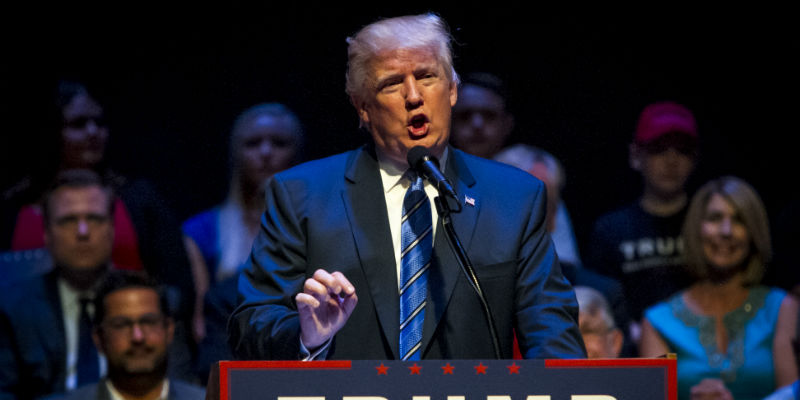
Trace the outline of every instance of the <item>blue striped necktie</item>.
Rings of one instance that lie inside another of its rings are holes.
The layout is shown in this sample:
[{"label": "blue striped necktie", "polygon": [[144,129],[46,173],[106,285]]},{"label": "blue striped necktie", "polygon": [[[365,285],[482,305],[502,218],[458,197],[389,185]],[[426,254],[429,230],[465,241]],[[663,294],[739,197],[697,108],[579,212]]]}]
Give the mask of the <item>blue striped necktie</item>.
[{"label": "blue striped necktie", "polygon": [[425,193],[422,178],[413,173],[410,179],[412,183],[405,195],[403,205],[403,214],[401,222],[400,325],[400,337],[399,346],[401,358],[405,360],[419,360],[427,292],[427,272],[430,266],[432,250],[432,216],[429,200]]}]

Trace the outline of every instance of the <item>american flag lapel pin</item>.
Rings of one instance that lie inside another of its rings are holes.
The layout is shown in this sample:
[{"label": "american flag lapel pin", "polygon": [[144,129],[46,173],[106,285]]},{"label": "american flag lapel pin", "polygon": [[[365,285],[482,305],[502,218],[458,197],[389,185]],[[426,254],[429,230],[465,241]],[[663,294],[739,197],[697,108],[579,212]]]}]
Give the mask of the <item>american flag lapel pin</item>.
[{"label": "american flag lapel pin", "polygon": [[467,195],[465,195],[465,201],[464,199],[465,204],[475,207],[475,199]]}]

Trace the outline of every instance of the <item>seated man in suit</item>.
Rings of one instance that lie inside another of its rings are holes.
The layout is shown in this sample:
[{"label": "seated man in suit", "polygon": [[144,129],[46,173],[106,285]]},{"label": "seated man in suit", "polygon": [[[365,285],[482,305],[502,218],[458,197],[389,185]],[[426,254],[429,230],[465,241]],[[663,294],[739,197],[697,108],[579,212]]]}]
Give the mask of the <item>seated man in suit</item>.
[{"label": "seated man in suit", "polygon": [[154,281],[139,273],[123,271],[112,271],[106,277],[99,288],[94,303],[95,309],[93,341],[106,357],[108,368],[107,377],[99,382],[84,386],[68,394],[64,399],[69,400],[94,399],[154,399],[174,400],[205,399],[203,388],[174,379],[167,379],[167,363],[168,349],[174,337],[174,322],[170,316],[168,303],[163,289]]},{"label": "seated man in suit", "polygon": [[60,174],[44,201],[45,241],[54,263],[53,270],[43,275],[32,278],[0,292],[0,354],[0,398],[31,398],[73,389],[83,384],[97,381],[105,369],[105,360],[99,357],[91,339],[91,299],[98,284],[109,268],[114,235],[112,190],[102,183],[98,175],[88,170],[70,170]]},{"label": "seated man in suit", "polygon": [[572,287],[562,274],[545,223],[546,192],[541,181],[517,169],[463,153],[448,146],[452,108],[457,99],[458,76],[453,69],[449,35],[441,18],[431,14],[385,19],[367,26],[349,39],[347,89],[362,125],[373,141],[361,149],[306,163],[273,176],[267,185],[265,214],[251,256],[239,282],[240,302],[229,323],[230,342],[238,357],[266,359],[440,359],[495,358],[495,350],[478,297],[463,275],[432,201],[438,190],[408,166],[407,152],[418,145],[428,148],[459,196],[451,222],[479,277],[498,335],[499,357],[511,358],[514,331],[517,335],[522,353],[527,358],[585,357],[585,351],[577,324],[577,305]]}]

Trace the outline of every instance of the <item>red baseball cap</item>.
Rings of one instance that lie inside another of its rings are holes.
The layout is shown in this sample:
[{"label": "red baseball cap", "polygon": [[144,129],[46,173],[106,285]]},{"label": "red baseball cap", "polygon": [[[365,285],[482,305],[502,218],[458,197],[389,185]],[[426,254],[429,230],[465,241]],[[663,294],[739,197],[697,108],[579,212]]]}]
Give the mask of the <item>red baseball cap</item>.
[{"label": "red baseball cap", "polygon": [[640,114],[634,138],[634,143],[641,145],[647,144],[669,133],[682,133],[697,139],[697,126],[695,118],[689,109],[682,105],[674,102],[667,101],[650,104]]}]

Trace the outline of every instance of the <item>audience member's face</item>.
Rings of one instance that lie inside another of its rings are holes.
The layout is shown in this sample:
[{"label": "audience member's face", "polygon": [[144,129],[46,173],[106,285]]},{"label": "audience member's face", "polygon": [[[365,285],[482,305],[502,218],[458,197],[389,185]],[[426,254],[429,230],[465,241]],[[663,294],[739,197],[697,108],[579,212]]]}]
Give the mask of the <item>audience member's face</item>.
[{"label": "audience member's face", "polygon": [[104,300],[106,309],[99,329],[95,331],[95,342],[105,355],[108,362],[109,376],[128,376],[142,374],[162,373],[166,371],[167,349],[172,341],[174,330],[172,321],[164,316],[161,311],[157,292],[150,288],[126,288],[109,293]]},{"label": "audience member's face", "polygon": [[370,89],[363,102],[357,106],[361,119],[368,124],[370,132],[378,150],[399,163],[405,164],[408,150],[414,146],[421,145],[429,148],[434,155],[441,156],[448,142],[451,116],[451,107],[455,104],[457,96],[457,86],[450,81],[450,77],[434,56],[433,52],[426,49],[401,49],[385,52],[373,60],[370,77],[376,85]]},{"label": "audience member's face", "polygon": [[453,110],[453,129],[452,140],[454,145],[468,153],[486,158],[492,158],[503,146],[513,126],[512,117],[505,111],[505,102],[499,95],[489,89],[473,85],[465,84],[461,89],[458,101]]},{"label": "audience member's face", "polygon": [[713,194],[707,204],[701,227],[701,238],[705,257],[708,263],[713,267],[721,269],[727,269],[742,266],[749,255],[750,247],[750,235],[739,214],[730,202],[718,194]]},{"label": "audience member's face", "polygon": [[639,158],[639,170],[643,177],[646,190],[662,198],[670,198],[681,195],[685,192],[685,185],[694,167],[694,157],[679,151],[671,147],[660,152],[654,153],[646,151],[641,151]]},{"label": "audience member's face", "polygon": [[240,131],[238,140],[239,148],[238,160],[241,174],[248,184],[258,187],[262,186],[266,180],[274,174],[291,166],[296,155],[297,136],[290,121],[286,118],[267,115],[261,115],[250,120]]},{"label": "audience member's face", "polygon": [[50,214],[45,233],[46,243],[56,264],[75,273],[95,271],[99,268],[105,268],[110,260],[114,236],[114,231],[108,194],[97,186],[75,188],[63,187],[54,192],[48,204]]},{"label": "audience member's face", "polygon": [[579,313],[579,324],[584,342],[587,352],[587,358],[593,359],[600,358],[617,358],[620,354],[623,342],[623,336],[620,330],[615,328],[609,329],[597,329],[598,325],[603,325],[599,320],[599,318],[588,315],[584,313]]},{"label": "audience member's face", "polygon": [[65,168],[91,168],[98,164],[103,159],[108,135],[108,130],[104,118],[102,108],[96,101],[86,94],[78,94],[62,110],[63,117],[62,138],[63,142],[62,151],[62,161]]}]

